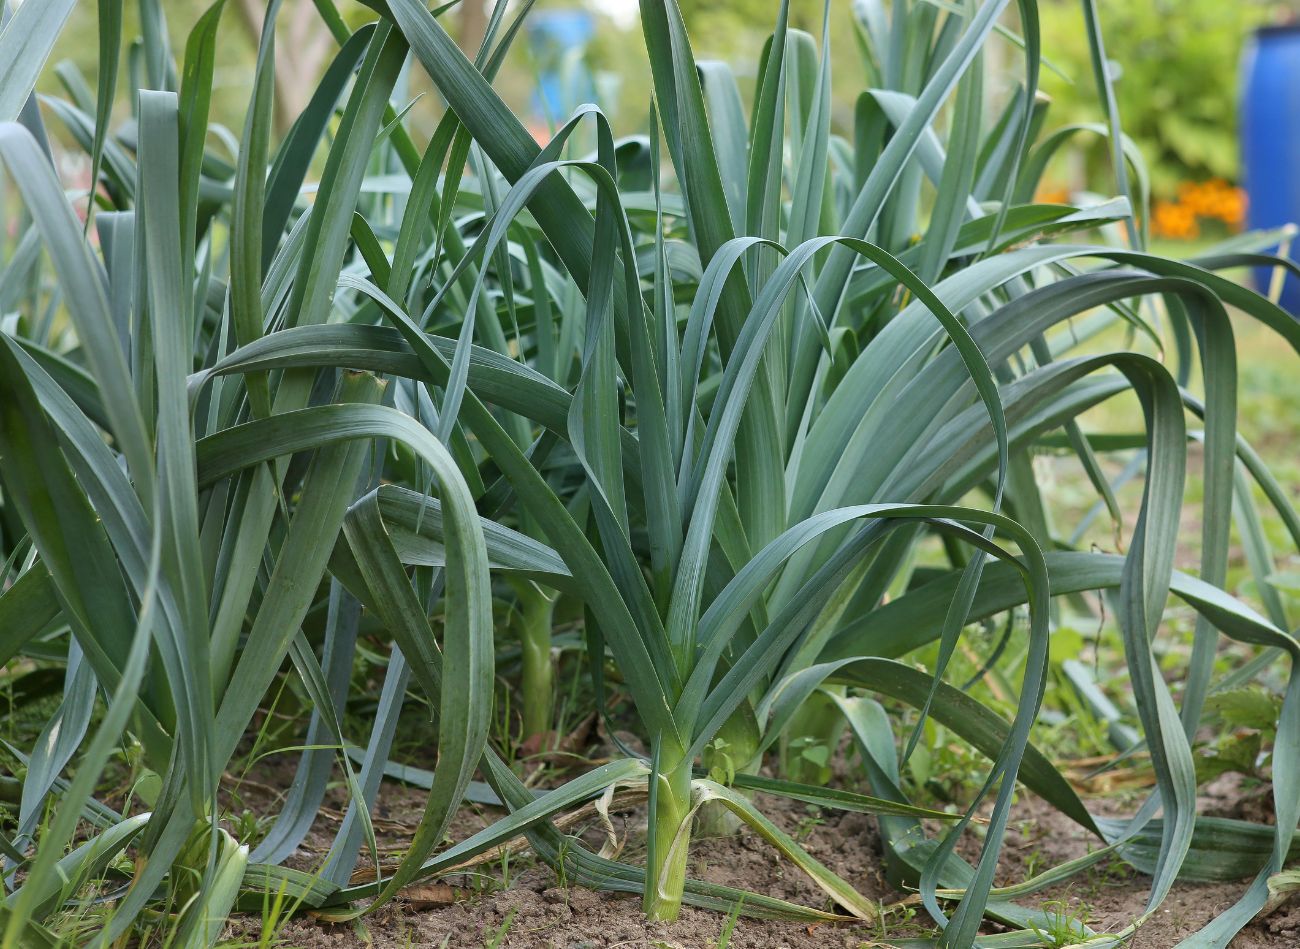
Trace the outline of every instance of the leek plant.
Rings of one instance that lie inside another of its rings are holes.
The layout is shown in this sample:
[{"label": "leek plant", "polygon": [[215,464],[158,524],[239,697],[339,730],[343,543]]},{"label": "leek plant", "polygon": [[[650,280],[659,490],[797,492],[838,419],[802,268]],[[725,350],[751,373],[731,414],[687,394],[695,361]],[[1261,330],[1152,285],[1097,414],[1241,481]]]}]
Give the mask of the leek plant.
[{"label": "leek plant", "polygon": [[[860,3],[852,11],[870,81],[843,135],[832,125],[829,3],[820,39],[794,29],[781,2],[748,110],[727,67],[696,61],[676,0],[641,0],[641,23],[654,86],[643,135],[617,138],[600,108],[584,104],[540,146],[491,86],[532,6],[497,4],[472,62],[421,0],[372,0],[373,20],[353,31],[330,0],[316,4],[339,49],[284,141],[272,143],[276,0],[269,4],[241,135],[208,124],[225,0],[211,5],[174,61],[161,2],[141,2],[143,37],[128,62],[133,121],[113,127],[123,27],[121,0],[101,2],[98,86],[61,64],[63,99],[30,94],[72,2],[22,4],[0,32],[0,156],[14,202],[0,285],[7,320],[0,346],[0,471],[5,562],[0,658],[63,664],[59,711],[29,753],[16,832],[4,835],[3,946],[60,943],[59,908],[94,879],[116,878],[116,908],[92,941],[109,946],[167,894],[180,943],[211,945],[229,911],[274,892],[330,918],[349,918],[520,834],[570,882],[640,893],[648,918],[675,919],[683,903],[809,921],[876,920],[881,910],[765,818],[750,791],[877,814],[891,880],[918,888],[948,947],[974,946],[986,916],[1030,935],[1060,921],[1015,900],[1115,853],[1153,877],[1149,914],[1180,877],[1257,877],[1244,898],[1187,945],[1222,946],[1257,912],[1293,847],[1300,685],[1288,678],[1274,749],[1276,828],[1197,817],[1192,743],[1209,694],[1300,656],[1278,597],[1262,595],[1265,617],[1223,592],[1233,514],[1259,580],[1273,568],[1254,499],[1260,489],[1300,550],[1300,518],[1255,451],[1238,435],[1232,308],[1300,350],[1296,321],[1219,271],[1286,262],[1263,253],[1280,235],[1251,236],[1187,262],[1145,252],[1142,163],[1121,133],[1092,2],[1083,3],[1107,123],[1053,130],[1036,84],[1043,57],[1034,2],[1005,1]],[[1044,692],[1055,598],[1099,589],[1113,601],[1157,790],[1126,820],[1093,816],[1031,737]],[[556,594],[579,604],[595,712],[617,685],[647,746],[536,796],[504,762],[493,729],[493,592],[514,598],[521,642],[526,734],[552,728],[551,627]],[[216,794],[258,712],[288,680],[312,705],[293,786],[263,839],[239,840],[222,821]],[[720,808],[758,832],[827,893],[832,909],[808,908],[687,877],[694,820]],[[1008,889],[992,884],[1016,789],[1040,795],[1099,839],[1095,854]],[[1029,633],[1010,721],[944,680],[966,626],[1024,609]],[[991,760],[986,781],[964,814],[926,810],[905,799],[898,771],[931,717]],[[649,790],[646,864],[604,858],[558,832],[551,818],[620,784]],[[1125,553],[1088,552],[1056,526],[1031,462],[1044,444],[1067,446],[1095,490]],[[1075,207],[1033,201],[1049,160],[1075,136],[1101,134],[1113,146],[1113,198]],[[368,815],[386,773],[428,788],[425,814],[400,864],[380,866]],[[758,774],[767,751],[814,736],[829,747],[849,730],[873,795],[827,789],[820,769],[786,764],[779,780]],[[149,809],[120,814],[95,800],[96,782],[125,735],[160,781]],[[345,734],[347,690],[362,628],[392,644],[369,735]],[[1172,567],[1191,440],[1204,444],[1205,494],[1198,577]],[[437,765],[430,773],[389,761],[399,716],[412,690],[436,710]],[[287,867],[337,772],[352,798],[327,857],[313,874]],[[1155,656],[1170,592],[1200,614],[1178,702]],[[406,64],[425,71],[448,109],[421,147],[402,112]],[[66,196],[52,165],[48,119],[89,155],[94,194]],[[1083,412],[1135,393],[1142,422],[1125,438],[1100,440],[1083,431]],[[1119,450],[1143,476],[1142,506],[1129,524],[1098,456]],[[504,805],[509,815],[454,846],[441,846],[450,818],[465,799]],[[1022,65],[1005,105],[988,114],[987,45],[1015,49]],[[1219,636],[1263,647],[1253,661],[1215,680]],[[986,796],[995,796],[974,867],[953,852]],[[879,697],[916,709],[899,738]],[[903,659],[936,642],[939,661],[923,671]],[[920,572],[913,565],[938,543],[947,566]],[[68,852],[82,820],[96,831]],[[922,817],[952,828],[934,840]]]}]

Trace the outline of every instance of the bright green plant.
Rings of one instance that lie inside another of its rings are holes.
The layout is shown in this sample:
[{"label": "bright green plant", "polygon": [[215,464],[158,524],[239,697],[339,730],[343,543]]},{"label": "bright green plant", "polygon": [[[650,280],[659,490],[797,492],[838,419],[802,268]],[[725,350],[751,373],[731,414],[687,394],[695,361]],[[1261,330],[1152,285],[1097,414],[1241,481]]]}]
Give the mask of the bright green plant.
[{"label": "bright green plant", "polygon": [[[378,19],[352,32],[329,0],[317,4],[340,47],[311,101],[275,150],[270,138],[274,93],[272,30],[263,31],[252,96],[241,138],[209,142],[208,111],[223,1],[194,25],[179,69],[161,39],[162,5],[147,3],[133,124],[109,134],[121,4],[103,3],[101,83],[91,97],[69,88],[48,110],[88,154],[102,182],[87,237],[50,166],[35,101],[27,98],[69,4],[24,4],[0,37],[0,158],[23,202],[3,263],[17,317],[0,341],[0,476],[6,537],[2,652],[65,664],[60,723],[27,759],[18,834],[4,840],[7,882],[27,870],[0,913],[5,946],[57,940],[47,923],[119,853],[136,858],[101,945],[127,932],[163,892],[180,941],[207,945],[236,902],[261,907],[267,893],[346,919],[521,833],[564,881],[640,893],[648,917],[676,917],[683,901],[724,911],[823,920],[876,920],[880,910],[774,826],[748,796],[753,790],[878,815],[891,878],[914,887],[953,948],[973,945],[986,915],[1025,933],[1090,935],[1080,919],[1062,921],[1017,899],[1116,853],[1153,876],[1153,912],[1179,875],[1258,876],[1245,898],[1198,943],[1220,946],[1254,915],[1293,847],[1298,701],[1294,676],[1280,705],[1272,753],[1278,829],[1196,818],[1193,740],[1211,692],[1300,654],[1272,602],[1267,620],[1222,592],[1234,501],[1253,571],[1272,572],[1247,476],[1259,485],[1300,546],[1300,522],[1284,493],[1237,431],[1231,304],[1300,350],[1297,324],[1216,272],[1257,259],[1252,242],[1192,262],[1171,261],[1142,251],[1113,98],[1103,70],[1116,198],[1091,208],[1029,203],[1047,160],[1074,132],[1048,133],[1036,91],[1041,42],[1034,4],[1019,3],[1021,36],[998,21],[1008,2],[861,4],[854,13],[873,87],[859,97],[850,135],[833,134],[826,13],[821,41],[790,27],[784,2],[746,115],[735,79],[720,65],[698,66],[675,2],[643,0],[642,24],[655,93],[646,136],[617,140],[595,107],[583,107],[540,147],[491,88],[531,4],[509,15],[499,3],[471,64],[420,0],[374,0]],[[1130,822],[1093,817],[1030,737],[1047,681],[1053,597],[1105,589],[1114,599],[1143,734],[1160,787]],[[608,659],[649,756],[629,754],[536,797],[495,751],[510,735],[492,733],[494,589],[517,602],[523,640],[524,729],[538,735],[552,722],[550,660],[552,590],[585,611],[582,625],[596,711],[606,714]],[[293,676],[313,704],[297,778],[272,827],[252,850],[219,824],[220,777],[281,676]],[[687,878],[694,818],[725,808],[825,890],[833,911]],[[1105,847],[1016,888],[992,885],[1014,794],[1019,784],[1095,833]],[[1050,519],[1030,458],[1051,437],[1069,446],[1114,521],[1125,555],[1069,550]],[[967,623],[1028,609],[1010,721],[943,679]],[[901,790],[901,770],[932,719],[993,762],[970,808],[960,815],[914,807]],[[556,830],[550,818],[621,783],[649,791],[645,866],[603,858]],[[367,814],[386,772],[429,788],[427,808],[406,855],[396,867],[379,867]],[[831,750],[846,727],[860,752],[873,796],[822,787],[819,767],[794,769],[811,783],[758,777],[771,748]],[[109,815],[92,797],[109,753],[125,731],[140,739],[146,768],[161,777],[149,812]],[[365,745],[353,744],[341,725],[362,620],[392,645]],[[1172,569],[1190,436],[1205,442],[1204,533],[1198,579]],[[309,829],[337,760],[353,800],[323,866],[310,875],[282,865]],[[1195,643],[1177,706],[1154,653],[1170,591],[1199,611]],[[390,762],[394,733],[409,689],[437,711],[438,765],[431,773]],[[422,151],[403,126],[398,82],[408,58],[427,73],[449,110]],[[985,116],[983,50],[990,41],[1022,48],[1023,73],[1007,103]],[[1098,449],[1136,452],[1146,480],[1137,520],[1124,525]],[[1094,444],[1078,420],[1091,406],[1135,393],[1144,424],[1128,436]],[[506,805],[511,814],[465,841],[441,848],[450,816],[465,799]],[[1267,651],[1217,683],[1212,677],[1217,636],[1263,646]],[[973,867],[953,855],[976,807],[995,793],[979,861]],[[873,696],[913,707],[900,755],[886,709]],[[1130,247],[1093,243],[1095,229],[1122,221]],[[66,856],[82,815],[104,829]],[[311,201],[299,194],[322,147],[325,165]],[[1132,348],[1107,349],[1108,327],[1130,330]],[[363,847],[375,857],[374,875],[353,883]],[[34,816],[53,797],[55,820],[34,836]],[[938,644],[924,671],[900,660]],[[570,140],[581,131],[596,147],[574,158]],[[932,839],[921,818],[947,822],[953,831]],[[110,696],[89,740],[97,689]],[[1094,58],[1104,60],[1095,15],[1088,31]]]},{"label": "bright green plant", "polygon": [[[1238,181],[1239,151],[1236,121],[1242,56],[1254,28],[1272,22],[1287,6],[1266,0],[1228,5],[1196,0],[1173,3],[1131,4],[1102,0],[1097,5],[1107,33],[1109,58],[1114,65],[1116,97],[1125,130],[1148,161],[1154,188],[1169,197],[1180,183],[1215,177]],[[1089,48],[1078,3],[1056,1],[1042,4],[1043,30],[1056,40],[1049,55],[1058,71],[1045,73],[1042,85],[1053,101],[1052,110],[1058,121],[1087,123],[1101,116],[1089,78],[1091,70]],[[1105,164],[1104,149],[1090,148],[1082,156],[1094,171]],[[1065,178],[1064,183],[1071,186],[1082,183]]]}]

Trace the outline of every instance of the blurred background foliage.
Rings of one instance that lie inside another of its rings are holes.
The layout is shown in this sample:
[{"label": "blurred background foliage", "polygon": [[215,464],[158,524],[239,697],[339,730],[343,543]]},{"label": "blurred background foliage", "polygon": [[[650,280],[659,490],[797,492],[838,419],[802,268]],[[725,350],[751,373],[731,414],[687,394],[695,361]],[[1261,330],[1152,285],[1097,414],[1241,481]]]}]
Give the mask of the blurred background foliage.
[{"label": "blurred background foliage", "polygon": [[[1254,28],[1295,16],[1295,0],[1097,0],[1124,128],[1143,153],[1150,171],[1157,234],[1190,239],[1200,235],[1200,222],[1217,221],[1234,230],[1239,217],[1239,154],[1236,115],[1242,54]],[[649,101],[650,77],[642,56],[635,0],[540,0],[536,11],[584,9],[592,16],[592,39],[568,55],[568,64],[540,61],[538,44],[520,43],[494,85],[511,107],[525,112],[535,98],[541,71],[583,72],[580,99],[593,92],[622,134],[641,130]],[[1052,98],[1052,124],[1095,122],[1102,118],[1090,72],[1088,44],[1078,0],[1049,0],[1040,5],[1043,35],[1052,37],[1049,66],[1042,74],[1042,92]],[[681,5],[699,57],[728,61],[746,93],[758,66],[753,55],[771,30],[771,0],[682,0]],[[286,0],[277,31],[278,118],[298,113],[321,72],[332,44],[310,0]],[[223,51],[214,89],[213,118],[235,129],[242,121],[265,0],[229,0],[242,29],[222,30]],[[1045,183],[1057,193],[1078,192],[1105,180],[1106,146],[1099,138],[1066,151],[1051,167]],[[92,85],[96,67],[95,4],[81,4],[52,59],[70,61]],[[833,68],[866,82],[852,0],[831,3]],[[409,77],[408,97],[414,129],[431,133],[443,107],[418,69]],[[458,11],[450,11],[462,48],[476,49],[492,0],[461,0]],[[174,49],[210,0],[165,0]],[[791,5],[791,27],[819,34],[822,0],[800,0]],[[353,26],[375,17],[359,0],[345,0],[339,5]],[[853,100],[834,101],[834,125],[844,129],[852,123]],[[545,138],[558,119],[534,109],[537,136]],[[126,36],[138,32],[138,10],[127,4]],[[1008,12],[1006,27],[1017,30],[1014,4]],[[986,94],[998,100],[1007,92],[991,84]],[[47,92],[60,81],[51,73],[43,82]],[[836,91],[858,88],[858,83],[835,82]]]},{"label": "blurred background foliage", "polygon": [[[1212,179],[1238,181],[1239,161],[1236,120],[1241,58],[1252,30],[1292,13],[1296,4],[1277,0],[1143,0],[1098,0],[1124,131],[1137,142],[1149,166],[1154,194],[1167,200],[1176,196],[1180,185]],[[1089,50],[1079,4],[1073,0],[1055,0],[1040,6],[1043,34],[1053,38],[1049,56],[1064,76],[1044,70],[1042,88],[1053,100],[1052,112],[1055,123],[1098,121],[1097,95],[1090,77]],[[1105,167],[1105,149],[1102,144],[1075,154],[1092,171]],[[1077,184],[1065,179],[1063,186]]]}]

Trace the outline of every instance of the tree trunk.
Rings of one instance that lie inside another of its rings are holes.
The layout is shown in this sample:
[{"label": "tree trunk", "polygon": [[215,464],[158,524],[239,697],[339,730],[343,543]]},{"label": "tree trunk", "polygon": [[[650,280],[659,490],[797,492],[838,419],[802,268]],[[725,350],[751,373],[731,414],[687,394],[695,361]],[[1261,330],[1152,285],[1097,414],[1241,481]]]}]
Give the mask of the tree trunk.
[{"label": "tree trunk", "polygon": [[[292,0],[281,8],[285,11],[279,18],[275,53],[274,122],[277,135],[283,137],[306,105],[334,44],[333,38],[310,0]],[[238,0],[236,7],[240,20],[255,45],[260,41],[266,10],[265,4],[256,0]]]},{"label": "tree trunk", "polygon": [[473,60],[484,39],[488,20],[485,0],[462,0],[459,21],[458,44],[467,57]]}]

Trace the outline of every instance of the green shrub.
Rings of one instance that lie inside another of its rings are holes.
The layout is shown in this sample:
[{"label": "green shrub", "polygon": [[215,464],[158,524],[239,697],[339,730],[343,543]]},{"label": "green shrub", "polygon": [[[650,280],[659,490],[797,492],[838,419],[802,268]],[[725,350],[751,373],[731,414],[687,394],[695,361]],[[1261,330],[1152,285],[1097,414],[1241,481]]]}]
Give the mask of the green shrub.
[{"label": "green shrub", "polygon": [[[1236,123],[1241,57],[1253,29],[1269,22],[1286,6],[1269,1],[1224,4],[1200,0],[1135,4],[1103,0],[1098,5],[1106,30],[1108,59],[1114,64],[1116,97],[1125,131],[1136,143],[1149,164],[1153,188],[1164,197],[1172,197],[1179,183],[1213,178],[1238,181],[1239,148]],[[1048,56],[1060,72],[1044,71],[1042,88],[1053,100],[1052,112],[1057,121],[1090,122],[1101,117],[1092,83],[1089,46],[1077,3],[1055,1],[1042,4],[1043,33],[1054,40]],[[1105,165],[1104,148],[1094,148],[1085,153],[1093,173]]]}]

